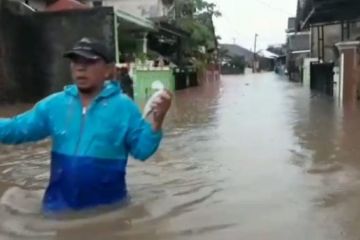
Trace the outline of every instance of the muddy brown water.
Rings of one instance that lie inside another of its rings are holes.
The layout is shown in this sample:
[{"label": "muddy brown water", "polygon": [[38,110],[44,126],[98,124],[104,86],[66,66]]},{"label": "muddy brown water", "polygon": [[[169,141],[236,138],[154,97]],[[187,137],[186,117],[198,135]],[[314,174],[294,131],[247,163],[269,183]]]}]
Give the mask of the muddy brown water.
[{"label": "muddy brown water", "polygon": [[[49,175],[49,141],[18,146],[0,146],[0,194],[15,186],[33,192],[34,196],[25,194],[18,203],[16,198],[0,205],[0,239],[59,239],[63,240],[92,239],[142,239],[146,240],[165,239],[275,239],[315,239],[319,240],[340,239],[352,240],[359,239],[360,203],[360,115],[358,106],[341,107],[331,98],[310,92],[298,84],[291,83],[272,73],[225,76],[219,82],[210,82],[201,87],[176,92],[173,106],[165,124],[165,138],[158,153],[145,164],[131,159],[128,169],[128,180],[131,203],[121,208],[75,214],[60,218],[46,218],[39,213],[40,195],[36,191],[45,188]],[[1,116],[10,116],[30,107],[17,105],[1,107]]]}]

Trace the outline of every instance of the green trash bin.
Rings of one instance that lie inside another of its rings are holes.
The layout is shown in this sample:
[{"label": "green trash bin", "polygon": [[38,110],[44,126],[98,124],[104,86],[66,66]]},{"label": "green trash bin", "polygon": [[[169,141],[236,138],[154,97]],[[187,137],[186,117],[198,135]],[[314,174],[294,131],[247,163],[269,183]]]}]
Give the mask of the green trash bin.
[{"label": "green trash bin", "polygon": [[153,82],[158,81],[162,82],[166,89],[171,90],[169,91],[174,92],[175,88],[175,78],[172,69],[168,68],[158,68],[154,69],[136,69],[134,72],[134,97],[136,101],[140,101],[148,99],[154,92],[151,86]]}]

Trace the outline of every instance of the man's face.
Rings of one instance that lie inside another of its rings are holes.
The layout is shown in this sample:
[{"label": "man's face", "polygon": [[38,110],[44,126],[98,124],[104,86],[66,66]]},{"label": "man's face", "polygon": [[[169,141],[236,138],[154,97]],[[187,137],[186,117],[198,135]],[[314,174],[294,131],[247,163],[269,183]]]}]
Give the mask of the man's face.
[{"label": "man's face", "polygon": [[76,85],[77,85],[80,92],[86,93],[90,93],[97,90],[102,87],[104,81],[108,79],[112,71],[112,67],[103,60],[101,59],[93,60],[84,58],[80,56],[76,56],[71,61],[71,67],[72,75]]}]

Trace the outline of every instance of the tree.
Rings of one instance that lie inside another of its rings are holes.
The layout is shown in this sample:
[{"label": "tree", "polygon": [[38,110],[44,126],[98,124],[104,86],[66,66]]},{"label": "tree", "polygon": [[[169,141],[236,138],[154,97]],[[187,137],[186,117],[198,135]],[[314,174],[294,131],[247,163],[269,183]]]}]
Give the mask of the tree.
[{"label": "tree", "polygon": [[206,13],[211,15],[211,17],[219,17],[221,16],[221,12],[216,9],[216,4],[212,3],[209,3],[203,0],[195,0],[195,6],[198,12],[203,13],[205,12]]},{"label": "tree", "polygon": [[[190,38],[185,42],[184,51],[185,56],[189,58],[195,59],[200,65],[205,65],[209,62],[214,58],[213,54],[217,47],[217,39],[213,22],[213,17],[218,17],[222,14],[216,9],[216,5],[212,3],[209,3],[203,0],[178,0],[175,2],[176,12],[176,24],[185,31],[190,34]],[[205,49],[205,51],[199,50],[201,49]]]},{"label": "tree", "polygon": [[166,6],[172,6],[174,4],[175,0],[162,0],[162,3]]}]

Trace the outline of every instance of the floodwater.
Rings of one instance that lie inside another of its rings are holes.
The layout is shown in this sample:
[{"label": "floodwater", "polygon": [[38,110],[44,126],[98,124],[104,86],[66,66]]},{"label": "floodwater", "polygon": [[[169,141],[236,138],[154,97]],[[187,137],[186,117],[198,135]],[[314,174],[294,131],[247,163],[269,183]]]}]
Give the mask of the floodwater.
[{"label": "floodwater", "polygon": [[[299,84],[291,83],[272,73],[227,76],[216,82],[210,82],[201,87],[177,92],[172,109],[165,124],[166,136],[158,153],[148,162],[143,163],[131,160],[128,170],[128,179],[131,202],[121,208],[75,214],[54,218],[46,218],[39,213],[41,190],[47,185],[49,162],[49,143],[45,141],[35,145],[23,145],[15,147],[0,146],[0,194],[6,192],[0,203],[0,239],[59,239],[63,240],[92,239],[152,240],[165,239],[194,239],[209,240],[228,239],[277,240],[300,239],[333,240],[337,239],[352,240],[359,239],[360,203],[360,112],[357,106],[341,107],[331,98],[310,92]],[[2,116],[17,113],[27,106],[11,106],[2,108]],[[16,192],[16,197],[12,196],[11,191]]]}]

